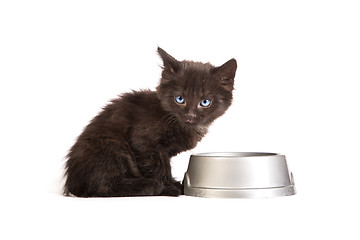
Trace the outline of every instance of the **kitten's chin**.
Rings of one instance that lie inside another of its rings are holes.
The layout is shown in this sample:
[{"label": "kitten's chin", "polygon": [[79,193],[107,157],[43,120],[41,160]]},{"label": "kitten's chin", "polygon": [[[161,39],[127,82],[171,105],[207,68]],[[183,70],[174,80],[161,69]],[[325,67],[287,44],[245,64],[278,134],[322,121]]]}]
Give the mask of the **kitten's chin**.
[{"label": "kitten's chin", "polygon": [[194,119],[190,121],[190,120],[182,118],[181,116],[177,115],[176,117],[178,121],[178,122],[184,129],[188,129],[189,131],[196,132],[202,136],[203,136],[207,133],[209,125],[209,124],[199,122],[199,119]]}]

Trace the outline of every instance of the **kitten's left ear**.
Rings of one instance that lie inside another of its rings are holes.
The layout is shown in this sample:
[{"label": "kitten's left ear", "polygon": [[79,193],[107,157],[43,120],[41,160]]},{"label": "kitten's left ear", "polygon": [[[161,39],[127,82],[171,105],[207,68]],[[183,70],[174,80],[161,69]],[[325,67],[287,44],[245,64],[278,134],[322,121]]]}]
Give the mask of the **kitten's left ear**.
[{"label": "kitten's left ear", "polygon": [[175,58],[170,55],[165,51],[159,47],[158,47],[157,51],[162,59],[163,60],[164,68],[165,71],[169,71],[171,73],[175,73],[179,70],[180,66],[180,64]]},{"label": "kitten's left ear", "polygon": [[216,67],[213,71],[213,75],[214,74],[220,77],[221,84],[227,91],[232,91],[233,89],[235,75],[237,67],[237,63],[235,59],[231,59],[221,66],[220,67]]}]

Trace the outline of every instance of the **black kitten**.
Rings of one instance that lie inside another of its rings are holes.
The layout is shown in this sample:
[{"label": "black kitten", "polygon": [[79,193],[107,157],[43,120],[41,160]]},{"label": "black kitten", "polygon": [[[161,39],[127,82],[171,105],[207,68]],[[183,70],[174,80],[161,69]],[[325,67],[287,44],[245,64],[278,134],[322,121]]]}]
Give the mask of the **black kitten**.
[{"label": "black kitten", "polygon": [[194,148],[207,132],[208,126],[217,118],[225,113],[232,101],[232,92],[237,64],[234,58],[219,67],[215,67],[211,64],[188,61],[178,61],[159,47],[158,52],[164,63],[161,81],[156,91],[142,91],[127,93],[112,101],[90,122],[68,153],[65,169],[66,180],[64,188],[64,194],[82,197],[104,197],[156,195],[177,196],[182,193],[182,184],[174,180],[171,173],[170,158],[181,152]]}]

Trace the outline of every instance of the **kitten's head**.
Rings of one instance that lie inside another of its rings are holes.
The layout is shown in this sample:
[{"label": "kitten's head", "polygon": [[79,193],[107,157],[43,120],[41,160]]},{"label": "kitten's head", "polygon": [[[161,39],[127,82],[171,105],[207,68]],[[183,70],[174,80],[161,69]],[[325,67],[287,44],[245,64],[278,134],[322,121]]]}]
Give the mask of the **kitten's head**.
[{"label": "kitten's head", "polygon": [[231,59],[220,67],[216,67],[208,63],[204,63],[188,61],[178,61],[167,53],[162,49],[158,47],[158,52],[163,61],[163,69],[161,81],[157,89],[157,94],[164,109],[176,117],[180,122],[186,126],[207,126],[212,123],[215,119],[224,114],[232,102],[232,92],[237,64],[235,59]]}]

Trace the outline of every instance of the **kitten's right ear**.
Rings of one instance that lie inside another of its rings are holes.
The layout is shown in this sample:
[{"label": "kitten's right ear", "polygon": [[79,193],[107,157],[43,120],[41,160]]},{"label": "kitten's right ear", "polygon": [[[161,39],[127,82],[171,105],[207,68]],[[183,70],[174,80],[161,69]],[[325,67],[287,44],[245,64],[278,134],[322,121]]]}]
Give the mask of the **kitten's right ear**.
[{"label": "kitten's right ear", "polygon": [[237,67],[237,63],[235,59],[231,59],[221,66],[216,68],[213,70],[213,74],[215,74],[219,76],[221,83],[221,84],[226,90],[231,92],[234,88],[233,86],[234,84],[234,79]]},{"label": "kitten's right ear", "polygon": [[179,70],[180,64],[175,58],[170,55],[165,51],[161,48],[159,46],[157,50],[159,54],[163,61],[164,66],[163,69],[171,73],[175,73]]}]

